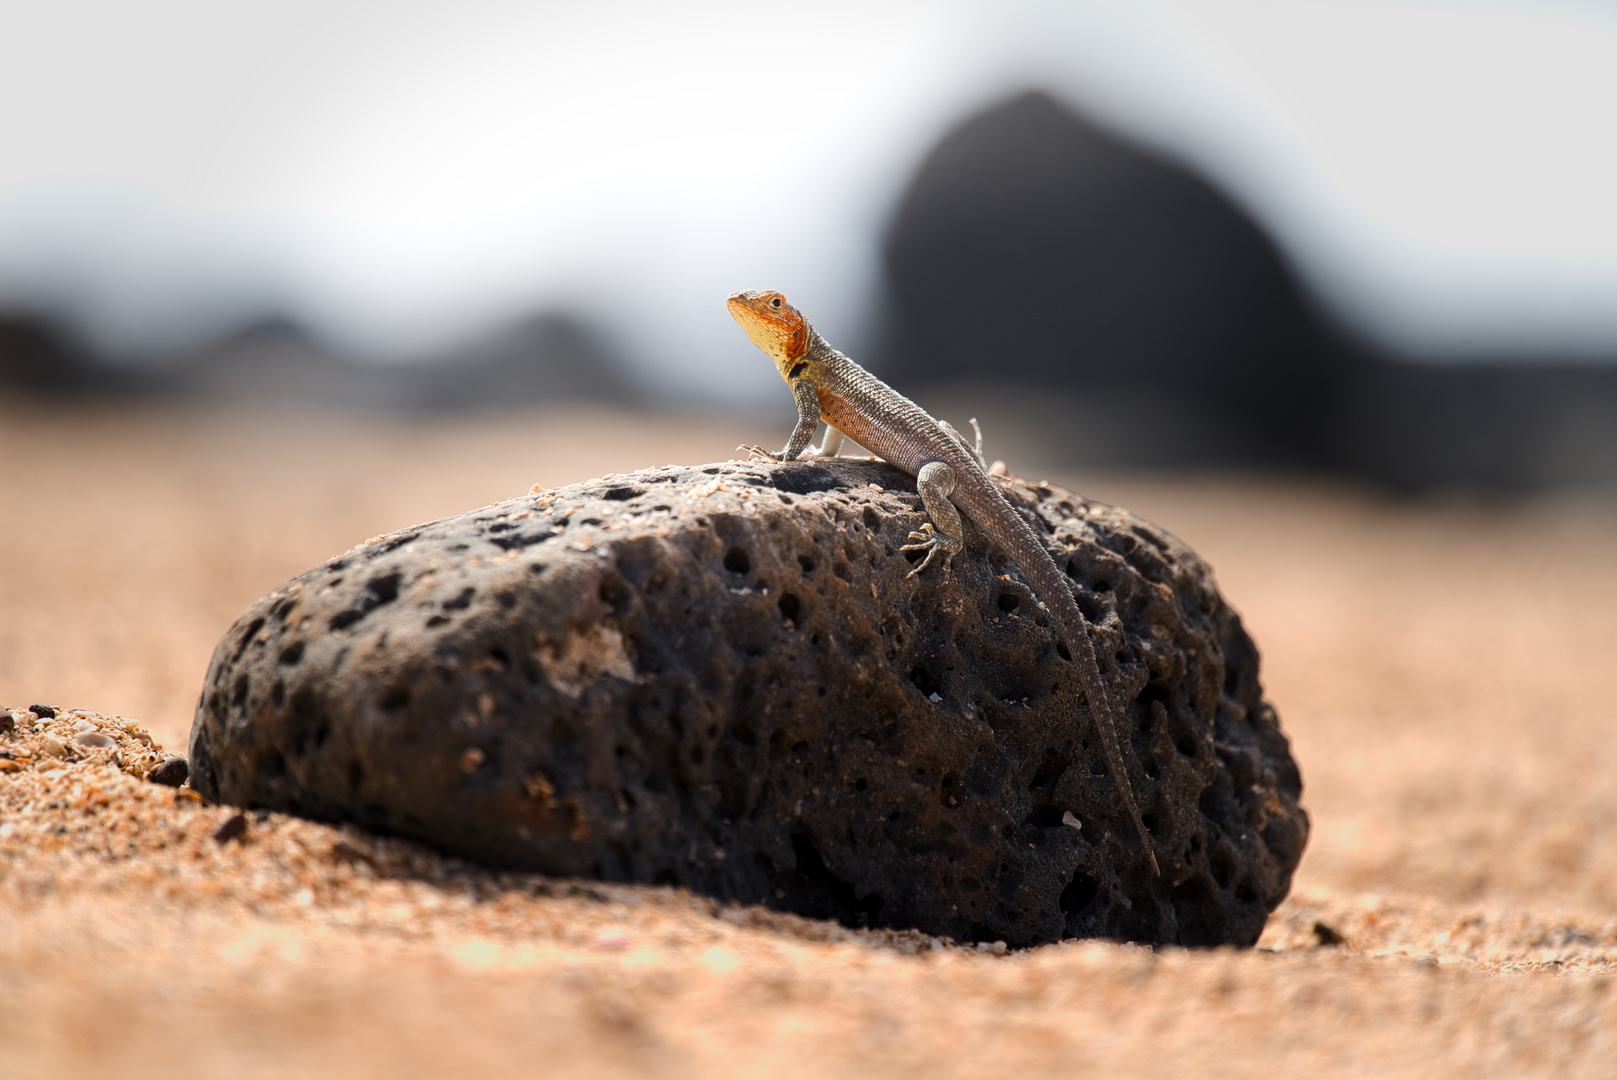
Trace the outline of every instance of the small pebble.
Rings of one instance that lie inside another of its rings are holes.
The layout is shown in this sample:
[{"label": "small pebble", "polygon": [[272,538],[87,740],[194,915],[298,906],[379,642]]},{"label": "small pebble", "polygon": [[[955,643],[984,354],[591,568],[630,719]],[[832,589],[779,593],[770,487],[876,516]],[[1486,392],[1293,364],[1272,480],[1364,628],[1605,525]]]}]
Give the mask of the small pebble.
[{"label": "small pebble", "polygon": [[232,840],[243,840],[248,830],[248,819],[244,813],[237,812],[218,827],[213,834],[213,838],[220,844],[225,844]]},{"label": "small pebble", "polygon": [[55,709],[45,705],[36,704],[29,706],[29,710],[42,719],[51,719],[55,718],[57,714]]},{"label": "small pebble", "polygon": [[61,758],[66,756],[67,751],[65,746],[53,736],[45,735],[40,738],[40,749],[47,757]]},{"label": "small pebble", "polygon": [[170,756],[163,761],[148,773],[147,778],[151,782],[170,787],[179,787],[185,783],[188,778],[189,772],[187,759],[182,756]]},{"label": "small pebble", "polygon": [[330,854],[334,860],[348,863],[352,865],[374,865],[375,859],[372,853],[355,844],[340,838],[331,845]]},{"label": "small pebble", "polygon": [[9,732],[14,730],[16,725],[15,720],[9,711],[0,711],[0,732]]},{"label": "small pebble", "polygon": [[98,731],[91,730],[81,733],[76,737],[75,741],[82,746],[94,748],[107,748],[114,747],[118,744],[112,737]]},{"label": "small pebble", "polygon": [[1327,947],[1341,946],[1347,944],[1347,938],[1339,931],[1322,921],[1316,921],[1312,928],[1319,945]]}]

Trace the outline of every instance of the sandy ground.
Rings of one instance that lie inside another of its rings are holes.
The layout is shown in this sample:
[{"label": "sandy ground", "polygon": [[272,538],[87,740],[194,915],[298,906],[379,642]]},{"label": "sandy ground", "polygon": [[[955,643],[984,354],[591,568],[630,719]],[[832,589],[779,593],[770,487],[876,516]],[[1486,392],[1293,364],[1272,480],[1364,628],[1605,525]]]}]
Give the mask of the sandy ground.
[{"label": "sandy ground", "polygon": [[1182,536],[1210,561],[1264,653],[1264,678],[1302,766],[1314,832],[1293,890],[1255,951],[1186,952],[1080,942],[1000,955],[907,933],[866,934],[674,892],[487,873],[403,844],[274,815],[247,815],[237,839],[214,838],[236,813],[138,779],[166,746],[181,751],[212,644],[245,605],[284,579],[371,535],[546,486],[667,462],[725,459],[738,441],[779,442],[791,418],[636,416],[578,409],[458,420],[199,412],[154,407],[74,410],[0,404],[0,703],[86,709],[41,722],[25,711],[0,738],[0,1077],[555,1075],[1014,1075],[1233,1076],[1280,1069],[1306,1076],[1617,1076],[1617,695],[1609,686],[1617,637],[1617,506],[1597,498],[1401,502],[1318,483],[1070,475],[1048,464],[1013,412],[987,413],[990,448],[1017,469],[1135,509]]}]

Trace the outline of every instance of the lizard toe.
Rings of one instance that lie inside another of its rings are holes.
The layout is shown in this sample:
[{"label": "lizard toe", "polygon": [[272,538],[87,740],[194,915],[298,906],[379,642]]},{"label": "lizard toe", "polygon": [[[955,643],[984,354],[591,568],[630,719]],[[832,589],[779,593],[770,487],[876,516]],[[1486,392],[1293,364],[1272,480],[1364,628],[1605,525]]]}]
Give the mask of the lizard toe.
[{"label": "lizard toe", "polygon": [[911,531],[906,538],[913,543],[904,546],[900,550],[926,550],[939,541],[934,528],[929,522],[921,526],[919,530]]},{"label": "lizard toe", "polygon": [[901,551],[925,551],[926,555],[905,577],[915,577],[936,559],[940,552],[944,557],[944,567],[948,567],[953,555],[959,548],[958,543],[952,545],[946,536],[939,534],[924,535],[920,533],[914,533],[911,537],[923,541],[901,547]]}]

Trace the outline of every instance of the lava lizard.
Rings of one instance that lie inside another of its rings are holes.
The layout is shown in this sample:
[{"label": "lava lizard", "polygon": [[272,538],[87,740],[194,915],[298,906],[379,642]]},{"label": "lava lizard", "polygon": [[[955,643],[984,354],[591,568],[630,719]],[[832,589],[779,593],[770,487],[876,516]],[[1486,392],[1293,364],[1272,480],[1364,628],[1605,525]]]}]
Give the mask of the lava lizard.
[{"label": "lava lizard", "polygon": [[[1107,761],[1154,873],[1160,872],[1146,827],[1134,800],[1119,746],[1120,711],[1114,707],[1099,669],[1093,644],[1068,582],[1030,525],[1013,509],[983,467],[980,430],[973,450],[952,426],[939,421],[828,344],[801,313],[776,291],[741,291],[727,298],[728,311],[756,346],[771,357],[793,393],[798,409],[798,419],[784,451],[776,455],[753,445],[740,447],[755,457],[777,462],[836,457],[846,436],[913,476],[930,520],[912,533],[902,550],[926,552],[910,574],[916,575],[942,553],[945,564],[963,548],[962,510],[982,534],[1012,557],[1051,614],[1078,672]],[[820,448],[808,450],[819,421],[826,421],[827,432]]]}]

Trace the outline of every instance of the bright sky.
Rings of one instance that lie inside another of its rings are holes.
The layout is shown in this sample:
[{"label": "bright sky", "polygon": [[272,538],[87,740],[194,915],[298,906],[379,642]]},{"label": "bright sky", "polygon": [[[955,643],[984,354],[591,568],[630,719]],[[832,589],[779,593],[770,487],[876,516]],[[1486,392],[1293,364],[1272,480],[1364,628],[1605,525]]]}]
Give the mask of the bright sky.
[{"label": "bright sky", "polygon": [[1266,0],[1070,0],[1066,2],[588,3],[387,0],[0,0],[0,300],[47,305],[97,342],[130,354],[194,344],[259,311],[289,310],[344,347],[379,356],[427,351],[513,315],[557,305],[596,314],[635,355],[688,364],[699,390],[742,395],[770,385],[723,314],[722,296],[738,287],[781,287],[838,339],[856,345],[869,318],[879,229],[920,154],[956,119],[1015,90],[1042,85],[1206,170],[1267,223],[1329,306],[1362,331],[1405,351],[1439,358],[1493,351],[1617,355],[1617,139],[1617,14],[1597,4]]}]

